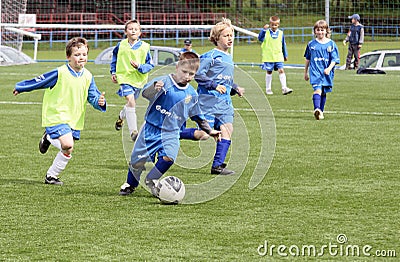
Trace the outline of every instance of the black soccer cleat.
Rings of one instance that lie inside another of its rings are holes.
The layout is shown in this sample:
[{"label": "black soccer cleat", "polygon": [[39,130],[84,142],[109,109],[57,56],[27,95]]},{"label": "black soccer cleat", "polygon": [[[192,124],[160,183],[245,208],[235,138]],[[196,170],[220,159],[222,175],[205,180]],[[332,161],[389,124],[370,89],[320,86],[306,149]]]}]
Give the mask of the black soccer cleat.
[{"label": "black soccer cleat", "polygon": [[39,149],[40,153],[45,154],[48,150],[51,143],[50,142],[47,138],[47,135],[46,130],[43,134],[43,135],[39,143]]},{"label": "black soccer cleat", "polygon": [[119,194],[119,195],[124,196],[126,196],[132,194],[135,190],[136,188],[131,186],[130,184],[126,183],[124,183],[121,187]]},{"label": "black soccer cleat", "polygon": [[45,179],[45,184],[57,185],[61,185],[59,186],[63,185],[63,182],[57,177],[46,176]]},{"label": "black soccer cleat", "polygon": [[124,120],[119,117],[118,118],[118,119],[115,123],[115,129],[118,131],[122,129],[124,122]]},{"label": "black soccer cleat", "polygon": [[212,167],[211,170],[211,174],[220,175],[231,175],[235,174],[235,171],[227,169],[226,166],[226,164],[222,164],[222,165],[216,167]]}]

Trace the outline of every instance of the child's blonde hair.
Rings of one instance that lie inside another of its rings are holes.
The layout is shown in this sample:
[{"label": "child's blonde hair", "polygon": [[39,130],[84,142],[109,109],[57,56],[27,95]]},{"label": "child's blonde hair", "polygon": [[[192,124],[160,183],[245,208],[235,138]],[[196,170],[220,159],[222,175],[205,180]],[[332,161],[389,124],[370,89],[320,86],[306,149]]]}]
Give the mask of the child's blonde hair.
[{"label": "child's blonde hair", "polygon": [[77,47],[79,48],[83,46],[86,46],[88,52],[89,52],[89,48],[88,43],[86,39],[81,37],[75,37],[71,39],[70,39],[67,44],[66,47],[66,56],[69,57],[72,55],[72,49],[73,47]]},{"label": "child's blonde hair", "polygon": [[331,31],[329,27],[327,22],[324,20],[319,20],[314,24],[313,31],[315,36],[315,30],[318,28],[322,28],[326,30],[326,37],[329,38],[330,38],[331,34]]},{"label": "child's blonde hair", "polygon": [[209,40],[215,45],[217,46],[217,42],[219,39],[222,32],[223,31],[227,28],[231,28],[233,34],[234,30],[232,23],[231,25],[231,20],[226,18],[222,18],[222,21],[217,23],[216,25],[212,27],[210,34]]},{"label": "child's blonde hair", "polygon": [[280,18],[277,16],[271,16],[269,20],[271,22],[280,22]]}]

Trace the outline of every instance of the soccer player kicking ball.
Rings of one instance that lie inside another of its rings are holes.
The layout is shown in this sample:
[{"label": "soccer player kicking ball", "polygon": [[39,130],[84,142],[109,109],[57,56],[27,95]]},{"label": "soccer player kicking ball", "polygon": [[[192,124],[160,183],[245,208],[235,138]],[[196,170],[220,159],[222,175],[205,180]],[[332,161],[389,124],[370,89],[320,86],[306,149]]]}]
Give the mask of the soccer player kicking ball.
[{"label": "soccer player kicking ball", "polygon": [[126,101],[126,104],[120,112],[117,120],[115,124],[115,130],[121,130],[125,118],[127,121],[129,132],[133,141],[135,141],[138,134],[136,108],[136,100],[139,96],[141,90],[148,79],[148,74],[154,67],[150,50],[150,45],[140,39],[141,33],[140,23],[136,20],[131,20],[126,22],[124,31],[127,38],[118,43],[115,49],[114,47],[112,60],[110,66],[110,70],[112,82],[117,83],[121,86],[117,92],[120,97],[125,97]]},{"label": "soccer player kicking ball", "polygon": [[209,135],[219,139],[220,132],[212,129],[202,114],[200,108],[198,101],[199,97],[197,93],[189,83],[194,77],[199,65],[199,58],[194,52],[186,52],[181,55],[176,68],[176,73],[163,76],[154,79],[147,84],[143,89],[142,96],[149,100],[149,105],[145,117],[145,123],[141,128],[133,149],[126,182],[121,186],[120,195],[128,195],[134,192],[139,184],[141,174],[145,167],[145,163],[150,161],[155,162],[157,156],[157,161],[155,165],[149,172],[146,177],[145,182],[150,189],[153,195],[157,196],[155,189],[155,183],[173,164],[177,156],[180,144],[180,136],[181,128],[185,121],[189,118],[196,122],[200,128]]},{"label": "soccer player kicking ball", "polygon": [[235,172],[226,168],[226,163],[224,163],[227,153],[231,144],[231,139],[233,128],[234,109],[232,104],[231,95],[236,94],[243,96],[245,90],[233,82],[234,72],[234,64],[231,55],[227,52],[234,42],[234,30],[230,20],[224,18],[222,22],[217,23],[211,30],[210,36],[210,40],[216,47],[212,50],[205,53],[200,56],[200,67],[194,79],[198,82],[198,89],[200,106],[202,111],[205,115],[211,127],[222,132],[222,140],[217,142],[216,150],[211,169],[211,174],[220,175],[233,175]]},{"label": "soccer player kicking ball", "polygon": [[16,84],[13,94],[16,95],[38,89],[46,89],[44,93],[42,111],[42,126],[46,128],[39,144],[39,149],[42,154],[46,153],[51,144],[60,150],[56,156],[45,177],[45,184],[62,185],[63,183],[59,178],[60,173],[64,170],[71,157],[75,140],[80,140],[80,132],[84,126],[84,120],[86,109],[86,102],[89,102],[94,108],[103,112],[106,111],[106,101],[104,96],[104,92],[100,93],[96,85],[92,74],[84,67],[87,62],[88,54],[88,44],[86,39],[79,37],[75,37],[68,42],[66,48],[66,55],[68,63],[33,79],[20,82]]},{"label": "soccer player kicking ball", "polygon": [[313,95],[314,113],[316,120],[320,120],[324,119],[324,114],[323,114],[326,101],[326,97],[327,93],[332,92],[334,73],[334,69],[335,65],[340,63],[338,49],[334,41],[329,38],[331,33],[329,26],[324,20],[318,20],[314,26],[314,34],[316,39],[309,42],[307,45],[304,56],[306,60],[305,65],[304,79],[308,81],[309,79],[314,91]]}]

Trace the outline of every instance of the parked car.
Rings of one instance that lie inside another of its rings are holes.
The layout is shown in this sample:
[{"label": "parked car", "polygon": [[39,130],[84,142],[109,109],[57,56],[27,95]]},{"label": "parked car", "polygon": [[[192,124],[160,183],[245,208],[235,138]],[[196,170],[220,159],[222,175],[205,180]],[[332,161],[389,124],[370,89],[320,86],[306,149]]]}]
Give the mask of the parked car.
[{"label": "parked car", "polygon": [[[179,59],[180,52],[180,48],[167,47],[159,46],[150,46],[150,51],[152,55],[154,65],[166,65],[175,64]],[[101,52],[96,58],[94,62],[96,63],[94,64],[110,64],[112,59],[112,52],[114,48],[115,47],[109,47]]]},{"label": "parked car", "polygon": [[[376,50],[360,55],[359,68],[363,68],[376,69],[387,71],[400,71],[400,50]],[[354,60],[353,58],[350,68],[354,68]],[[345,64],[339,68],[345,70]]]}]

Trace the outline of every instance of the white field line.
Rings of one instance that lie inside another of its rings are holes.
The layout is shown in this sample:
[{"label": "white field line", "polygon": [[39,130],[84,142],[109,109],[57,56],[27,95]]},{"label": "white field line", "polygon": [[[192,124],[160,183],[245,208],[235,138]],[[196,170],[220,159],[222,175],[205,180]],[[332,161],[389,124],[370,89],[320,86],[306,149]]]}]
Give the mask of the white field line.
[{"label": "white field line", "polygon": [[[400,116],[400,113],[392,112],[370,112],[364,111],[366,112],[348,111],[324,111],[329,114],[348,115],[361,115],[382,116]],[[8,101],[0,101],[0,104],[22,105],[42,105],[42,102],[28,102]],[[273,112],[294,113],[311,113],[314,111],[312,110],[301,110],[303,109],[296,110],[280,109],[273,110]],[[261,112],[266,111],[265,109],[261,109],[241,108],[235,108],[236,111],[240,111],[249,112],[254,111]],[[107,106],[112,107],[121,107],[124,105],[120,104],[107,104]],[[147,108],[147,106],[143,105],[137,105],[138,108]]]}]

